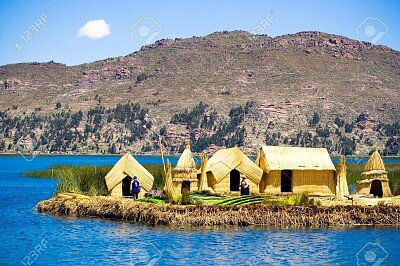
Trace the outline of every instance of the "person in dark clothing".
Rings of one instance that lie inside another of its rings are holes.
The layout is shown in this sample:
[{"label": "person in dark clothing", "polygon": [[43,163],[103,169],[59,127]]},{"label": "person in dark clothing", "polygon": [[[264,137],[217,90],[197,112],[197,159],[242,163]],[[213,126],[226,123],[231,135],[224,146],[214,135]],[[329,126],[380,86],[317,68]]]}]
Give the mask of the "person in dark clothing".
[{"label": "person in dark clothing", "polygon": [[132,183],[132,196],[134,200],[137,200],[138,199],[138,195],[140,191],[140,182],[138,181],[136,176],[134,176]]},{"label": "person in dark clothing", "polygon": [[242,195],[249,195],[250,193],[249,188],[249,184],[245,175],[242,175],[242,181],[239,188],[241,196]]}]

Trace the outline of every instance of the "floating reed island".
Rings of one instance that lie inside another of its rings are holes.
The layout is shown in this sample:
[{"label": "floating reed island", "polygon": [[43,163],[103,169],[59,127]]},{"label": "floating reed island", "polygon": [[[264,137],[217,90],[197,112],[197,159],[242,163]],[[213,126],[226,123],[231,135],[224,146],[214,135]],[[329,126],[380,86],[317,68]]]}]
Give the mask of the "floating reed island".
[{"label": "floating reed island", "polygon": [[[377,150],[372,155],[366,164],[357,185],[356,194],[349,193],[346,160],[342,155],[337,171],[325,148],[307,148],[264,146],[260,148],[255,163],[236,147],[217,151],[211,158],[201,154],[201,168],[197,167],[188,141],[175,168],[169,162],[158,167],[163,169],[159,174],[143,166],[130,154],[124,155],[111,169],[95,168],[94,174],[86,168],[76,171],[72,168],[56,173],[59,181],[54,198],[40,202],[37,206],[39,212],[64,215],[96,217],[130,221],[135,223],[151,225],[186,226],[247,226],[251,225],[270,227],[321,227],[399,225],[400,219],[400,197],[392,196],[389,180],[389,175]],[[131,200],[131,187],[133,176],[140,182],[141,190],[138,201]],[[251,195],[238,196],[243,183],[245,179],[250,187]]]},{"label": "floating reed island", "polygon": [[107,219],[123,220],[139,224],[154,226],[164,225],[177,227],[184,226],[259,226],[274,228],[346,227],[351,226],[376,226],[399,225],[400,219],[400,206],[345,206],[341,205],[327,207],[311,205],[307,206],[294,206],[286,205],[282,206],[264,205],[225,206],[219,205],[184,205],[156,204],[141,202],[135,202],[129,199],[106,197],[92,197],[64,194],[38,203],[37,208],[38,212],[60,215],[66,215],[78,217],[97,217]]}]

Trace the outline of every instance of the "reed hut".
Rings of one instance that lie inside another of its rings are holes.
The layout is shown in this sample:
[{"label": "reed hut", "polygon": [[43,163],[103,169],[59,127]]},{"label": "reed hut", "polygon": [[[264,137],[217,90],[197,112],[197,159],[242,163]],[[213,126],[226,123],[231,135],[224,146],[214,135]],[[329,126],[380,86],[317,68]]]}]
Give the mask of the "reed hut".
[{"label": "reed hut", "polygon": [[365,166],[364,171],[361,175],[361,179],[357,183],[356,194],[367,195],[371,195],[371,194],[375,197],[387,197],[392,196],[389,184],[389,180],[387,177],[387,173],[384,164],[380,155],[376,148],[374,152],[371,156]]},{"label": "reed hut", "polygon": [[180,157],[174,170],[174,175],[173,182],[174,192],[179,194],[185,191],[192,191],[198,189],[198,181],[199,181],[197,177],[198,171],[196,167],[189,140],[185,144],[185,149]]},{"label": "reed hut", "polygon": [[259,151],[257,156],[256,163],[263,171],[263,175],[260,184],[260,192],[269,194],[290,193],[308,193],[313,195],[328,196],[335,195],[336,191],[335,169],[327,150],[324,148],[278,147],[280,146],[262,146]]},{"label": "reed hut", "polygon": [[152,189],[154,180],[154,178],[140,163],[136,161],[130,153],[126,154],[119,160],[105,177],[105,181],[109,195],[117,197],[122,197],[131,196],[131,182],[134,176],[136,176],[140,183],[141,190],[138,197],[141,197]]},{"label": "reed hut", "polygon": [[212,188],[217,193],[224,193],[236,191],[239,191],[242,174],[246,176],[250,186],[250,193],[259,193],[259,183],[260,183],[263,171],[237,147],[233,148],[223,149],[216,152],[208,161],[206,166],[207,180],[208,186]]}]

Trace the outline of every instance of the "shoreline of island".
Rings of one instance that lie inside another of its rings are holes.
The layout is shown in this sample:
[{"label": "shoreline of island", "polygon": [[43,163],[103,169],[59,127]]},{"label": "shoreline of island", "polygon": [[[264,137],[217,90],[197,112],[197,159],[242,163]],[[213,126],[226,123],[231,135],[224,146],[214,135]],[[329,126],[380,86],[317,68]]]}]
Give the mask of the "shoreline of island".
[{"label": "shoreline of island", "polygon": [[136,202],[130,199],[121,199],[101,196],[93,197],[64,197],[56,196],[50,199],[39,202],[37,206],[38,212],[56,215],[63,215],[75,217],[95,217],[113,220],[127,221],[137,224],[153,226],[168,226],[175,227],[190,226],[199,227],[222,226],[257,226],[271,228],[319,228],[342,227],[377,226],[400,226],[400,206],[346,206],[342,205],[330,206],[281,206],[265,205],[231,206],[187,205],[160,204]]}]

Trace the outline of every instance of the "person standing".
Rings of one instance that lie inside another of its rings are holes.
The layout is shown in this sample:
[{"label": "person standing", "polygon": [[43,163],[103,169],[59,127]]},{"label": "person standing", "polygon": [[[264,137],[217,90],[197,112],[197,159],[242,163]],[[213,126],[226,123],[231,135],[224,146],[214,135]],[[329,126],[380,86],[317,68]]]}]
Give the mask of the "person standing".
[{"label": "person standing", "polygon": [[138,199],[138,195],[140,191],[140,182],[138,181],[136,176],[134,176],[132,183],[132,196],[134,200],[137,200]]},{"label": "person standing", "polygon": [[247,179],[245,175],[242,175],[242,180],[239,188],[241,196],[242,195],[249,195],[250,193],[249,188],[249,184]]}]

